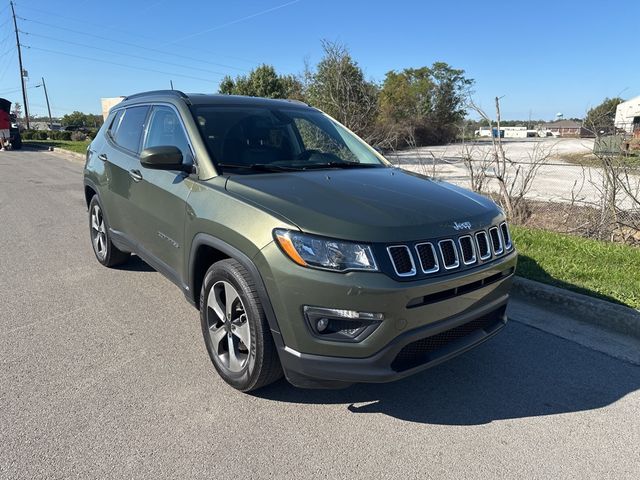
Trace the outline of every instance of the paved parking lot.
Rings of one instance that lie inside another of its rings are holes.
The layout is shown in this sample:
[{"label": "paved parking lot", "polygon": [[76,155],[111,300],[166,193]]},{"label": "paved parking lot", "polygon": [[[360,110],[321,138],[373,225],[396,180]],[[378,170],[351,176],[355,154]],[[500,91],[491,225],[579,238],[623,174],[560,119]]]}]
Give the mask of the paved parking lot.
[{"label": "paved parking lot", "polygon": [[104,269],[92,258],[81,181],[82,165],[41,152],[0,152],[0,478],[439,478],[640,478],[640,366],[521,323],[517,313],[503,333],[474,351],[417,376],[393,384],[356,386],[340,391],[297,390],[283,381],[251,395],[236,393],[217,377],[203,346],[197,314],[176,287],[136,259],[120,270]]}]

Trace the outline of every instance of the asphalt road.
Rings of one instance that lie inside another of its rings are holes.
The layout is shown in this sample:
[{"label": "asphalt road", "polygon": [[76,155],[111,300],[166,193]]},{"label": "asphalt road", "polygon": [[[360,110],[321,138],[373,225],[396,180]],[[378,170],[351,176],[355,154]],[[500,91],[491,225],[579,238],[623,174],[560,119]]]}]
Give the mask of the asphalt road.
[{"label": "asphalt road", "polygon": [[455,478],[640,478],[640,366],[615,357],[615,349],[607,354],[571,340],[524,324],[516,317],[500,335],[472,352],[412,378],[386,385],[362,385],[339,391],[298,390],[282,381],[251,396],[235,392],[217,377],[202,342],[197,313],[170,282],[136,259],[120,270],[102,268],[92,256],[81,183],[81,164],[38,152],[0,152],[0,479],[9,478]]}]

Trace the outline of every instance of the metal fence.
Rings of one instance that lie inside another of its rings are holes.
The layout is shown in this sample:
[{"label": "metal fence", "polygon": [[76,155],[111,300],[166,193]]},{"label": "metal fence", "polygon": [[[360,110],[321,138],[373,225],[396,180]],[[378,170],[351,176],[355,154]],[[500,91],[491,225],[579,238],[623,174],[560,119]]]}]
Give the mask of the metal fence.
[{"label": "metal fence", "polygon": [[426,147],[385,154],[390,161],[402,168],[447,181],[492,197],[510,214],[513,223],[599,239],[640,245],[640,156],[624,154],[618,149],[608,153],[593,154],[598,139],[548,139],[503,141],[504,161],[497,161],[493,142],[479,142],[436,147]]}]

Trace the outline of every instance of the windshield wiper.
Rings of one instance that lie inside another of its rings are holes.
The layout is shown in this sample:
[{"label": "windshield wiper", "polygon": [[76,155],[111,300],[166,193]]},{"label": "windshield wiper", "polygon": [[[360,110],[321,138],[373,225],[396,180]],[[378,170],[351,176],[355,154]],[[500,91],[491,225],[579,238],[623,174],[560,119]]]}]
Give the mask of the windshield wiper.
[{"label": "windshield wiper", "polygon": [[348,161],[330,161],[332,162],[316,163],[312,163],[301,168],[308,169],[336,168],[376,168],[382,165],[354,162]]},{"label": "windshield wiper", "polygon": [[217,163],[216,165],[224,169],[229,168],[235,168],[239,169],[266,172],[296,171],[300,171],[300,168],[290,167],[278,165],[268,164],[245,164],[223,163]]}]

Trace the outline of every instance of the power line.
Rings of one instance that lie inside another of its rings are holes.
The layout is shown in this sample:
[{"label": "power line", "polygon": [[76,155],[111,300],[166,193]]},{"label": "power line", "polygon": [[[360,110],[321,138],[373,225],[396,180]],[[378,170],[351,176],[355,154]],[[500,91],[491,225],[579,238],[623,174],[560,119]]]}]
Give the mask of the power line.
[{"label": "power line", "polygon": [[204,78],[170,72],[123,64],[102,59],[77,55],[33,46],[22,45],[26,48],[41,51],[52,54],[92,61],[104,64],[109,64],[126,68],[172,76],[176,76],[186,78],[197,80],[209,83],[212,80]]},{"label": "power line", "polygon": [[[138,33],[119,28],[96,23],[88,22],[85,20],[66,16],[53,12],[28,6],[27,9],[34,12],[42,13],[46,15],[77,23],[81,23],[84,26],[90,26],[102,29],[120,32],[125,34],[154,42],[158,42],[158,39],[150,36],[142,35]],[[207,50],[191,47],[192,50],[202,52],[208,54],[231,59],[254,65],[261,63],[257,61]],[[56,25],[53,25],[54,28],[63,28]]]},{"label": "power line", "polygon": [[182,41],[188,39],[218,30],[241,22],[250,19],[275,11],[300,2],[302,0],[293,0],[288,2],[253,14],[242,17],[238,19],[227,22],[223,24],[206,29],[199,32],[193,33],[164,44],[161,46],[171,45]]},{"label": "power line", "polygon": [[169,52],[139,45],[132,43],[101,36],[77,30],[59,26],[52,24],[22,17],[19,17],[21,20],[46,26],[52,28],[69,32],[110,42],[161,54],[177,57],[184,59],[196,61],[201,63],[214,65],[240,71],[246,71],[246,69],[229,65],[212,62],[179,54]]},{"label": "power line", "polygon": [[211,73],[216,75],[223,76],[227,73],[222,72],[199,68],[181,64],[159,60],[139,55],[124,53],[92,46],[76,42],[58,39],[58,38],[27,32],[20,32],[29,36],[42,38],[58,42],[82,47],[115,55],[145,60],[152,62],[161,63],[172,66],[192,70],[196,70],[207,73]]}]

